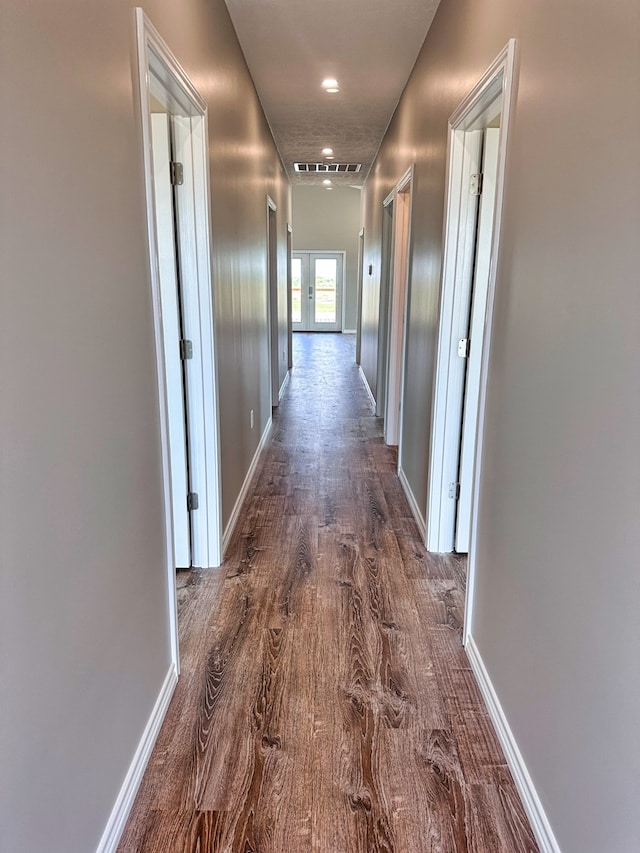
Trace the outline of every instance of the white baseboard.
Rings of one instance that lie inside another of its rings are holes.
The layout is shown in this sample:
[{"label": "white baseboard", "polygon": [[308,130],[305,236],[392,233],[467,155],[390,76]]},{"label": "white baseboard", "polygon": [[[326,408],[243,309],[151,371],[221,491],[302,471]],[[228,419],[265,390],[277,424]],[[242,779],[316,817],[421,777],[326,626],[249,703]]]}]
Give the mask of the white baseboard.
[{"label": "white baseboard", "polygon": [[426,537],[426,522],[422,517],[416,500],[410,485],[402,468],[398,467],[398,476],[413,515],[420,532],[423,543]]},{"label": "white baseboard", "polygon": [[96,853],[115,853],[151,754],[178,680],[177,671],[172,662],[133,758],[98,846]]},{"label": "white baseboard", "polygon": [[342,329],[342,334],[353,334],[353,335],[357,334],[357,330],[355,329]]},{"label": "white baseboard", "polygon": [[289,382],[290,376],[290,370],[287,370],[286,374],[279,390],[279,400],[281,400]]},{"label": "white baseboard", "polygon": [[372,392],[365,374],[361,366],[359,366],[359,371],[362,381],[367,392],[375,413],[376,406],[376,402]]},{"label": "white baseboard", "polygon": [[538,844],[542,853],[561,853],[560,849],[522,756],[473,637],[469,636],[465,649],[477,682],[486,704],[491,719],[504,753]]},{"label": "white baseboard", "polygon": [[272,426],[272,419],[270,416],[265,428],[238,496],[223,535],[222,548],[223,557],[233,534],[243,503],[248,493],[253,478],[257,468],[260,457],[269,439]]}]

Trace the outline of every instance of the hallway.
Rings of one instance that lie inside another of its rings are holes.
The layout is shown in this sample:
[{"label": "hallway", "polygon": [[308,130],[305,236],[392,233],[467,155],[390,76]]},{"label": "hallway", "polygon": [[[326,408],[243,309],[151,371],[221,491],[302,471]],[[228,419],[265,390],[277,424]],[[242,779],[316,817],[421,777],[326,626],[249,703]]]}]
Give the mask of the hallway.
[{"label": "hallway", "polygon": [[294,371],[274,421],[272,436],[221,569],[183,573],[179,576],[181,676],[119,848],[120,853],[215,851],[274,853],[448,852],[507,853],[538,850],[478,691],[460,641],[464,596],[464,560],[425,553],[396,474],[396,453],[381,442],[381,421],[374,417],[354,360],[354,337],[342,335],[294,335]]}]

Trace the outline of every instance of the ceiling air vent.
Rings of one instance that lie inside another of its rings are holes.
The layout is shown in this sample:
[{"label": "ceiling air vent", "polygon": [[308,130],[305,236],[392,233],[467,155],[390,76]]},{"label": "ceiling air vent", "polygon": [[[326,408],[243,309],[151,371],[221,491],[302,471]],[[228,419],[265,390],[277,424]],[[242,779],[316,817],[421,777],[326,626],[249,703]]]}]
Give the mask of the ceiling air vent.
[{"label": "ceiling air vent", "polygon": [[301,173],[356,173],[360,171],[362,164],[323,163],[303,163],[298,162],[294,163],[294,172]]}]

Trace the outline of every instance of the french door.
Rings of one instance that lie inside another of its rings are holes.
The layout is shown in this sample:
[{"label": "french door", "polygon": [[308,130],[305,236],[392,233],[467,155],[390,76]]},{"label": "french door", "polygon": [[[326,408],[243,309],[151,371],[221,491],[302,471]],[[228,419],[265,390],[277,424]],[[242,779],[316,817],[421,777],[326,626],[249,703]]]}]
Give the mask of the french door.
[{"label": "french door", "polygon": [[292,254],[292,331],[323,331],[332,332],[341,331],[342,319],[343,254],[324,252],[298,252]]}]

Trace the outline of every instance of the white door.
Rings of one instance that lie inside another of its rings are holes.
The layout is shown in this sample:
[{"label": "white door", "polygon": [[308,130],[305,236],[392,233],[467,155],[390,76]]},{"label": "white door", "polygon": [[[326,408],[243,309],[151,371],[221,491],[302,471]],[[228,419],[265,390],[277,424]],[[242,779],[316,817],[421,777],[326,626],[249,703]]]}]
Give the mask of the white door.
[{"label": "white door", "polygon": [[322,331],[335,332],[341,330],[343,270],[343,254],[324,252],[300,252],[292,254],[292,331]]},{"label": "white door", "polygon": [[[393,256],[390,301],[389,329],[386,380],[386,392],[384,434],[385,443],[392,446],[400,444],[403,373],[404,369],[405,319],[407,303],[408,263],[411,203],[411,172],[401,180],[396,189],[393,216]],[[403,451],[399,447],[399,462]]]},{"label": "white door", "polygon": [[387,370],[389,331],[391,285],[393,274],[393,262],[394,194],[383,203],[382,244],[381,277],[380,284],[378,335],[377,376],[376,383],[376,416],[384,417],[386,409],[387,391]]},{"label": "white door", "polygon": [[171,150],[170,145],[170,118],[165,112],[151,114],[154,200],[159,269],[163,351],[167,396],[172,515],[173,519],[174,568],[188,568],[191,564],[190,529],[187,495],[189,491],[187,453],[187,438],[182,360],[180,351],[181,325],[177,260],[175,240],[175,221],[173,191],[170,175]]},{"label": "white door", "polygon": [[475,457],[482,353],[490,268],[500,129],[492,127],[484,131],[482,170],[482,188],[478,216],[474,273],[472,289],[472,301],[468,336],[468,351],[464,398],[458,481],[459,485],[459,496],[456,515],[455,550],[460,553],[468,553],[470,536],[473,469]]},{"label": "white door", "polygon": [[278,308],[277,237],[277,207],[271,198],[267,196],[267,290],[269,333],[269,356],[271,380],[271,402],[273,407],[277,407],[279,403],[280,384],[279,379],[279,331]]}]

